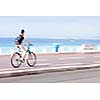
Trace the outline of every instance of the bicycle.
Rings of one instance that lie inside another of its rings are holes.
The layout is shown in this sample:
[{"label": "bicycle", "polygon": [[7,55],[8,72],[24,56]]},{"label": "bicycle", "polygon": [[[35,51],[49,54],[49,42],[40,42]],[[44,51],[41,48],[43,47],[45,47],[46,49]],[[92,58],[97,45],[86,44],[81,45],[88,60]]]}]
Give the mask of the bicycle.
[{"label": "bicycle", "polygon": [[19,52],[15,52],[11,57],[11,65],[15,68],[19,68],[21,64],[25,62],[25,59],[27,63],[30,67],[34,67],[35,63],[36,65],[36,58],[37,60],[36,55],[35,53],[30,51],[30,46],[32,45],[28,44],[27,47],[26,53],[22,63],[21,58],[21,52],[19,48]]}]

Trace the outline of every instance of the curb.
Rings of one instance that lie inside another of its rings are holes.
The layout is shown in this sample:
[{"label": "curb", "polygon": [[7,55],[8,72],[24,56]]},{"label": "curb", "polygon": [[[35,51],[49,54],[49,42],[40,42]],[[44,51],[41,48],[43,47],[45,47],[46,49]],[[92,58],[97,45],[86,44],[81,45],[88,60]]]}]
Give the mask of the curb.
[{"label": "curb", "polygon": [[89,69],[100,68],[100,64],[93,64],[91,65],[77,66],[63,66],[59,67],[45,68],[38,68],[34,69],[36,68],[26,69],[20,69],[6,70],[2,70],[0,73],[0,78],[14,77],[18,76],[31,75],[42,74],[47,73],[58,72],[69,71],[84,70]]}]

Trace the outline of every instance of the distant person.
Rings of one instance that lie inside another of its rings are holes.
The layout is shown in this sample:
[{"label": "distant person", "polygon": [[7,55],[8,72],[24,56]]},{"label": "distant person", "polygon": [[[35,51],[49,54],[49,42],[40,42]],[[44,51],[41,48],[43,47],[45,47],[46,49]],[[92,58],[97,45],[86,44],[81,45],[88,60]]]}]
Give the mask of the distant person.
[{"label": "distant person", "polygon": [[22,29],[21,32],[17,38],[16,37],[15,43],[16,45],[20,50],[22,54],[21,61],[23,62],[26,52],[25,46],[24,46],[23,42],[24,38],[28,44],[33,45],[31,43],[26,37],[24,33],[25,33],[24,29]]},{"label": "distant person", "polygon": [[59,50],[60,45],[58,43],[56,46],[56,52],[60,51]]}]

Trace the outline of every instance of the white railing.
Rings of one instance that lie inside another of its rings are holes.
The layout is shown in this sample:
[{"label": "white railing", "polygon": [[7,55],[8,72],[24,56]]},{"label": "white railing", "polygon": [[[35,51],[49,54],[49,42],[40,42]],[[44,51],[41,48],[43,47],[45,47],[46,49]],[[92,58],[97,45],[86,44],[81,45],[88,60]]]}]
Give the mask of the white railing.
[{"label": "white railing", "polygon": [[[76,52],[81,52],[81,53],[94,51],[95,52],[100,51],[100,46],[96,46],[92,47],[89,46],[89,49],[86,45],[86,47],[82,45],[83,46],[61,46],[58,48],[57,48],[53,46],[46,46],[32,47],[31,50],[32,51],[36,53],[57,53],[55,52],[61,53],[65,53],[63,52],[67,53]],[[0,48],[0,55],[5,55],[12,54],[16,51],[18,51],[18,49],[13,47],[11,48],[7,48],[9,47],[5,48],[7,47],[3,48],[4,49]],[[59,50],[56,50],[57,49]]]}]

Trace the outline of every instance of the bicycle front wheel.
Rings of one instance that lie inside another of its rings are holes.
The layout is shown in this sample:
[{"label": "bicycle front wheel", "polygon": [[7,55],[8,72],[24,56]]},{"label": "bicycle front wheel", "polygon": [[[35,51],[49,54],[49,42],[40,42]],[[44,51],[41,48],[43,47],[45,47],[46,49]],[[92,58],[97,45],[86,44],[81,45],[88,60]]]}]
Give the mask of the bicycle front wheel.
[{"label": "bicycle front wheel", "polygon": [[35,53],[31,52],[30,52],[26,61],[27,63],[30,67],[34,67],[34,66],[36,63],[36,58],[37,60]]},{"label": "bicycle front wheel", "polygon": [[15,68],[16,68],[20,67],[21,63],[20,59],[21,57],[21,55],[17,52],[13,54],[11,58],[11,65]]}]

